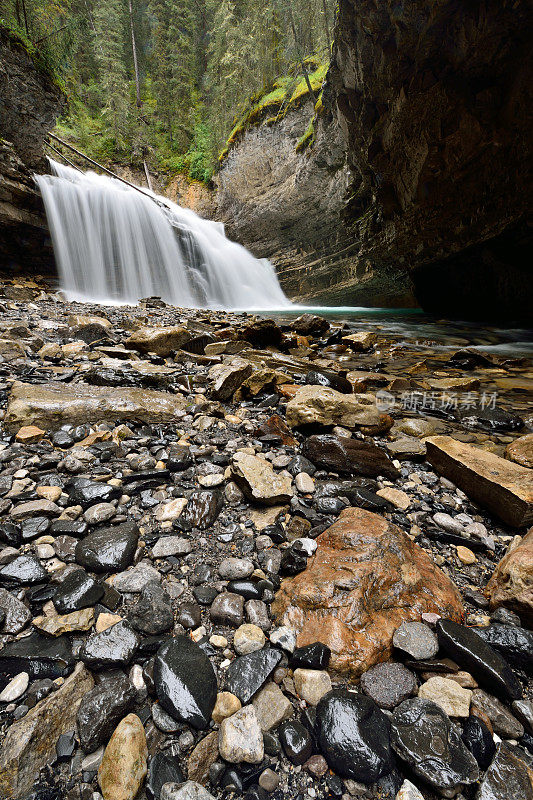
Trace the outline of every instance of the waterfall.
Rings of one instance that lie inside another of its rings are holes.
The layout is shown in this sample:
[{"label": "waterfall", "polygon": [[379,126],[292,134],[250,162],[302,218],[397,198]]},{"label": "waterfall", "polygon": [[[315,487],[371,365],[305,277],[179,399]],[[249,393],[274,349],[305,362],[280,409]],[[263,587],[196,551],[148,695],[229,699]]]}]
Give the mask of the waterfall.
[{"label": "waterfall", "polygon": [[50,159],[51,175],[35,176],[44,202],[62,288],[69,299],[87,302],[136,304],[141,297],[158,296],[171,304],[184,307],[239,309],[281,309],[291,305],[281,289],[273,266],[265,259],[256,259],[244,248],[226,238],[222,223],[206,220],[167,199],[144,190],[140,192],[115,179],[89,172],[80,172]]}]

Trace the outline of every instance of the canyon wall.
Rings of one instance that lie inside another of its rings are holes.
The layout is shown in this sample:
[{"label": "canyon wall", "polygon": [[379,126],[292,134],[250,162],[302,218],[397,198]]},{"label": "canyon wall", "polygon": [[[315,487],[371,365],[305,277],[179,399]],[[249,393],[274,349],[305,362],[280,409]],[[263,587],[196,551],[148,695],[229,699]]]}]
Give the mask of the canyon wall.
[{"label": "canyon wall", "polygon": [[32,178],[33,172],[45,170],[44,143],[48,131],[53,128],[63,102],[61,91],[36,54],[31,53],[20,39],[0,25],[0,269],[12,272],[23,270],[35,272],[54,272],[55,266],[42,201]]},{"label": "canyon wall", "polygon": [[324,90],[324,113],[320,119],[315,143],[298,155],[295,146],[312,114],[310,103],[273,125],[263,124],[249,131],[230,153],[219,174],[219,213],[230,233],[258,255],[271,257],[277,267],[285,290],[296,299],[347,305],[412,305],[416,300],[426,309],[442,315],[492,319],[527,320],[533,306],[532,236],[527,213],[531,210],[531,157],[530,153],[531,55],[527,34],[531,29],[531,5],[524,0],[489,0],[467,3],[454,0],[399,2],[383,0],[340,0],[333,59]]}]

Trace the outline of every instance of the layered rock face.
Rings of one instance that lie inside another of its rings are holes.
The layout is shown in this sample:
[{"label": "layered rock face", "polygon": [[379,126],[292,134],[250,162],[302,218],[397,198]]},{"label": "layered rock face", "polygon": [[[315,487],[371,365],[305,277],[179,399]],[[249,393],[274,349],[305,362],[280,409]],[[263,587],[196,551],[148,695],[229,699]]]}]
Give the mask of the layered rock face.
[{"label": "layered rock face", "polygon": [[54,270],[53,256],[41,199],[32,178],[33,171],[44,169],[43,143],[47,132],[53,127],[62,103],[61,92],[20,41],[0,25],[0,264],[2,268],[12,271],[31,267],[33,271],[47,272]]},{"label": "layered rock face", "polygon": [[330,73],[337,117],[347,145],[348,161],[355,174],[349,212],[361,235],[359,258],[370,261],[375,269],[401,263],[411,274],[418,300],[424,308],[441,313],[470,316],[526,317],[532,301],[531,265],[526,253],[532,235],[527,233],[527,212],[531,205],[527,111],[530,100],[531,51],[526,40],[532,9],[526,1],[472,4],[449,0],[435,4],[423,0],[401,5],[383,0],[340,0],[334,64]]},{"label": "layered rock face", "polygon": [[413,305],[414,301],[405,273],[391,267],[388,280],[383,270],[377,280],[371,265],[356,261],[359,234],[350,230],[342,218],[351,177],[346,158],[346,148],[339,127],[327,109],[332,102],[325,91],[324,110],[316,125],[316,137],[313,145],[298,153],[297,146],[315,112],[310,100],[291,110],[276,124],[264,123],[248,131],[224,162],[218,177],[217,217],[225,223],[227,235],[244,244],[255,256],[269,258],[276,266],[284,291],[295,301],[329,305],[343,305],[347,303],[346,291],[350,293],[350,302],[355,297],[354,286],[359,304],[392,306]]}]

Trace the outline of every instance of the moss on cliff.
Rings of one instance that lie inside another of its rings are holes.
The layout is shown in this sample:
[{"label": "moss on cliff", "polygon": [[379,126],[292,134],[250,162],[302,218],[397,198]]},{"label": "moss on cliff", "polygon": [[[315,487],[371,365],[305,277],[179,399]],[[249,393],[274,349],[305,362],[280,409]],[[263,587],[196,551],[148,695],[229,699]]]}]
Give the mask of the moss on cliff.
[{"label": "moss on cliff", "polygon": [[[281,77],[263,91],[250,97],[240,115],[236,118],[234,126],[224,148],[219,157],[219,162],[224,161],[232,147],[237,144],[248,129],[263,122],[271,125],[283,118],[289,110],[299,105],[310,94],[307,82],[302,75],[301,68],[296,67],[289,75]],[[310,71],[308,77],[314,94],[320,92],[329,65],[320,62],[316,59],[307,59],[307,66]],[[297,148],[304,149],[314,140],[314,123],[321,106],[321,96],[315,105],[315,115],[311,121],[308,129],[298,144]],[[304,138],[306,143],[300,144]]]},{"label": "moss on cliff", "polygon": [[63,81],[57,73],[49,55],[44,48],[37,48],[26,35],[22,29],[0,17],[0,38],[10,42],[10,44],[24,51],[29,57],[36,70],[41,74],[62,93],[65,93],[65,86]]}]

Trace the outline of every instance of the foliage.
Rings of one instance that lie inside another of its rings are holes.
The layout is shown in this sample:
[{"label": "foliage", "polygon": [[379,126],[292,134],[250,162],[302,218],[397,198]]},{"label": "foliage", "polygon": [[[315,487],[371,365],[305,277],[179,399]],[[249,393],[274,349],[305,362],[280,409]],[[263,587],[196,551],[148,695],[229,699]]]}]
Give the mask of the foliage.
[{"label": "foliage", "polygon": [[194,180],[210,181],[222,145],[231,146],[249,126],[265,119],[275,119],[309,94],[306,75],[318,96],[329,60],[335,0],[163,0],[2,0],[1,25],[7,26],[38,64],[62,85],[68,97],[68,111],[58,125],[58,134],[99,162],[126,162],[172,173],[181,172]]}]

